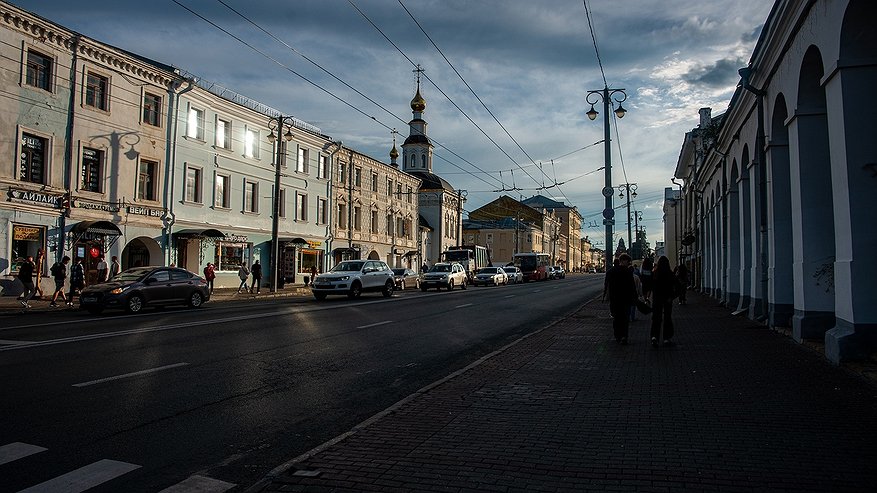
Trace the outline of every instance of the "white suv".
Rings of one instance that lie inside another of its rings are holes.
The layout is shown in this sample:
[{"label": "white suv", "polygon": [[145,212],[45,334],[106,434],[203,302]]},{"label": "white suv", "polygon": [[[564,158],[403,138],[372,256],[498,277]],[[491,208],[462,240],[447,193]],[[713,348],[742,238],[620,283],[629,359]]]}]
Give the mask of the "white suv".
[{"label": "white suv", "polygon": [[350,299],[358,298],[362,292],[379,291],[386,297],[392,296],[394,288],[394,279],[393,272],[385,262],[376,260],[352,260],[340,262],[328,272],[317,276],[312,285],[312,292],[317,300],[324,300],[327,295],[347,295]]},{"label": "white suv", "polygon": [[467,287],[467,275],[461,264],[457,263],[436,263],[428,272],[424,274],[421,280],[421,290],[425,292],[431,287],[438,289],[444,287],[449,291],[453,290],[455,286],[460,286],[464,291]]}]

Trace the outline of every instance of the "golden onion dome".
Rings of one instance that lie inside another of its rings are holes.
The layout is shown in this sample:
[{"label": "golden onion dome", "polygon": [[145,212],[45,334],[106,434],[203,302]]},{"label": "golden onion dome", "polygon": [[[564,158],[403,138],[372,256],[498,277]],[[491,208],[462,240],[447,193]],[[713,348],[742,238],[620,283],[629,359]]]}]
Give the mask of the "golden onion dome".
[{"label": "golden onion dome", "polygon": [[395,145],[396,144],[394,144],[389,154],[392,160],[396,160],[399,156],[399,153]]},{"label": "golden onion dome", "polygon": [[423,112],[426,106],[426,101],[421,95],[419,91],[419,86],[416,93],[411,102],[411,107],[413,111],[419,112]]}]

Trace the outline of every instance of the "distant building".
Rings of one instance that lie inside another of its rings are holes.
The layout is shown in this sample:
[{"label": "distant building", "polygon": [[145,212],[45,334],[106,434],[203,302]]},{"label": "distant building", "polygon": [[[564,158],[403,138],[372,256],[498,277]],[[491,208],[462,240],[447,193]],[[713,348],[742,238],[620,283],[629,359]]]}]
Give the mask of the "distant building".
[{"label": "distant building", "polygon": [[491,254],[495,263],[510,261],[514,254],[534,252],[550,254],[557,251],[558,238],[562,223],[557,213],[553,210],[540,211],[505,195],[469,213],[469,219],[464,226],[464,241],[486,246],[491,249]]},{"label": "distant building", "polygon": [[583,219],[576,206],[568,206],[563,202],[559,202],[541,195],[537,195],[521,201],[522,203],[542,212],[552,211],[560,220],[557,230],[553,235],[552,254],[556,264],[562,265],[569,270],[582,268],[581,231]]}]

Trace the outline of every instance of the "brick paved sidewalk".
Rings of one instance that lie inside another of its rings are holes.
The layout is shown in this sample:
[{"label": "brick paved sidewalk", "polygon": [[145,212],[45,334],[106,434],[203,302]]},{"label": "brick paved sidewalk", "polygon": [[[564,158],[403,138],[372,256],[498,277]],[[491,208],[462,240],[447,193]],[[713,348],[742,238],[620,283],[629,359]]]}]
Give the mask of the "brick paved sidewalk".
[{"label": "brick paved sidewalk", "polygon": [[877,480],[877,389],[864,379],[828,364],[823,357],[786,337],[714,306],[714,301],[692,293],[689,305],[673,307],[677,327],[676,346],[654,349],[647,341],[648,326],[645,319],[632,323],[630,346],[619,346],[612,339],[606,304],[590,303],[571,316],[414,395],[364,423],[346,435],[280,467],[249,491],[564,491],[874,491]]}]

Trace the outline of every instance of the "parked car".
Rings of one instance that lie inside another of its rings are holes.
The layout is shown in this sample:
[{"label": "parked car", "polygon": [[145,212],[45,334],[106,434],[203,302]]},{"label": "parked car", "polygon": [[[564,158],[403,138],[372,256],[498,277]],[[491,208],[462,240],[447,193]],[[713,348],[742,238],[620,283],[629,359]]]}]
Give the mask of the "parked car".
[{"label": "parked car", "polygon": [[508,277],[503,268],[497,267],[486,267],[477,271],[473,281],[474,285],[504,285],[508,284]]},{"label": "parked car", "polygon": [[408,287],[419,289],[420,285],[420,276],[411,269],[403,268],[396,268],[391,270],[393,270],[395,285],[395,289],[399,290],[403,290]]},{"label": "parked car", "polygon": [[523,282],[523,274],[519,267],[512,266],[508,266],[503,268],[507,275],[509,279],[509,283],[517,284]]},{"label": "parked car", "polygon": [[550,266],[546,268],[547,274],[547,279],[550,280],[556,279],[556,272],[554,266]]},{"label": "parked car", "polygon": [[421,290],[425,292],[432,287],[440,290],[443,286],[449,291],[453,290],[455,286],[460,286],[464,291],[467,287],[467,275],[463,267],[458,263],[443,263],[435,263],[430,270],[421,277]]},{"label": "parked car", "polygon": [[380,291],[384,297],[392,296],[395,284],[393,272],[385,262],[376,260],[352,260],[341,262],[326,273],[318,275],[311,287],[313,294],[317,300],[323,300],[329,295],[346,295],[352,299],[358,298],[364,292],[371,292]]},{"label": "parked car", "polygon": [[195,308],[200,307],[210,299],[210,293],[206,280],[196,274],[181,268],[167,267],[144,267],[125,270],[107,282],[91,285],[82,290],[80,297],[80,307],[93,314],[98,314],[107,308],[121,308],[130,313],[137,313],[147,306],[157,307],[176,304],[185,305]]},{"label": "parked car", "polygon": [[562,266],[553,266],[555,279],[561,279],[565,278],[566,273]]},{"label": "parked car", "polygon": [[588,273],[597,273],[597,271],[595,267],[592,267],[587,270]]}]

